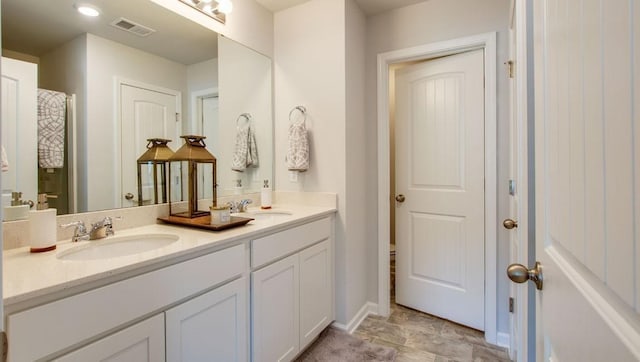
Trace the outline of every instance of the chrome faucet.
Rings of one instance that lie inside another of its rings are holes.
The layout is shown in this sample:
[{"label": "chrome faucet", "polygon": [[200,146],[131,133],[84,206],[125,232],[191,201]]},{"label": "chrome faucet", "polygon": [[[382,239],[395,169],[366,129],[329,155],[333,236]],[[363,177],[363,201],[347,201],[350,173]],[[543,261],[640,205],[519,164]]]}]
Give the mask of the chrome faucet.
[{"label": "chrome faucet", "polygon": [[[92,223],[92,228],[90,232],[90,240],[102,239],[108,236],[111,236],[115,234],[113,227],[113,219],[110,217],[105,217],[104,219],[95,223]],[[122,217],[115,217],[115,219],[120,220]]]},{"label": "chrome faucet", "polygon": [[244,199],[236,202],[232,201],[231,201],[226,204],[230,207],[230,212],[233,213],[245,212],[247,209],[248,205],[252,203],[252,200],[248,199]]},{"label": "chrome faucet", "polygon": [[85,241],[90,240],[90,234],[87,230],[85,225],[83,221],[74,221],[76,222],[71,222],[67,224],[61,224],[60,227],[65,228],[71,227],[73,226],[75,227],[74,234],[72,238],[72,242]]}]

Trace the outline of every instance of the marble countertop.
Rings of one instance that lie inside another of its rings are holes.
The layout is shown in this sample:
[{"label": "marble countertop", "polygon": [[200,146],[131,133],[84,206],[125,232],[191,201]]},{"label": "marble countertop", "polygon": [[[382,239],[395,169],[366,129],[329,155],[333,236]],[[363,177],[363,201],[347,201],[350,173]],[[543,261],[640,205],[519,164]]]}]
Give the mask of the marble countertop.
[{"label": "marble countertop", "polygon": [[116,230],[116,236],[123,236],[141,234],[173,234],[180,237],[177,241],[160,248],[131,255],[105,259],[82,261],[61,260],[57,258],[58,253],[83,244],[98,243],[106,239],[73,243],[69,241],[58,243],[57,250],[38,254],[30,253],[28,247],[3,251],[3,300],[6,307],[26,301],[40,298],[110,278],[125,278],[137,270],[141,273],[155,266],[159,267],[181,259],[238,242],[274,232],[324,216],[332,214],[337,210],[332,207],[275,205],[273,211],[288,211],[292,215],[279,215],[273,218],[257,218],[244,226],[215,232],[186,227],[163,224],[155,224],[123,230]]}]

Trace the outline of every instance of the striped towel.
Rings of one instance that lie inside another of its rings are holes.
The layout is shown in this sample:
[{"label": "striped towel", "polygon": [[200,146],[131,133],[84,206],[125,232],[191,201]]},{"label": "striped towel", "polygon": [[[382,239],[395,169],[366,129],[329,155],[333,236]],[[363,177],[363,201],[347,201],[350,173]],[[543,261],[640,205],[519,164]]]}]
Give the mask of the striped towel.
[{"label": "striped towel", "polygon": [[65,131],[66,109],[66,94],[60,92],[41,89],[38,89],[38,123],[37,127],[38,135],[38,152],[39,166],[42,168],[62,168],[64,164]]}]

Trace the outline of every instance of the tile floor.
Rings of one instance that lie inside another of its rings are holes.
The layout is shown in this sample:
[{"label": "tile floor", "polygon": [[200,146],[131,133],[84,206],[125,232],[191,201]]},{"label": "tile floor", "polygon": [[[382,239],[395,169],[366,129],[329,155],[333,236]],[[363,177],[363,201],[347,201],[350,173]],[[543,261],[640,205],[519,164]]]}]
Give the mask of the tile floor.
[{"label": "tile floor", "polygon": [[396,362],[421,361],[419,362],[470,361],[476,362],[485,361],[510,361],[506,350],[486,343],[482,332],[408,308],[395,304],[394,282],[395,278],[395,265],[392,257],[391,273],[392,296],[391,312],[390,317],[370,316],[365,319],[353,334],[376,344],[391,346],[398,350]]}]

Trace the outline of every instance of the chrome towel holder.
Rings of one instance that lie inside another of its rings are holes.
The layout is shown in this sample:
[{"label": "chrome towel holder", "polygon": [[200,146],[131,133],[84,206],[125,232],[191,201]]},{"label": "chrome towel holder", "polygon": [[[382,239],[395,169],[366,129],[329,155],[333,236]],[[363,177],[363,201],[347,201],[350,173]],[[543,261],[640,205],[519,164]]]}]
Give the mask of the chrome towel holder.
[{"label": "chrome towel holder", "polygon": [[251,122],[252,117],[250,113],[243,113],[239,115],[236,120],[236,124],[237,128],[239,126],[239,122],[241,118],[245,118],[246,122],[249,123]]},{"label": "chrome towel holder", "polygon": [[303,106],[302,105],[298,105],[291,110],[289,114],[289,121],[292,122],[293,122],[292,117],[294,113],[296,110],[300,112],[303,116],[303,122],[307,123],[306,122],[307,109]]}]

